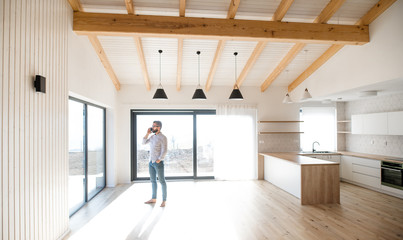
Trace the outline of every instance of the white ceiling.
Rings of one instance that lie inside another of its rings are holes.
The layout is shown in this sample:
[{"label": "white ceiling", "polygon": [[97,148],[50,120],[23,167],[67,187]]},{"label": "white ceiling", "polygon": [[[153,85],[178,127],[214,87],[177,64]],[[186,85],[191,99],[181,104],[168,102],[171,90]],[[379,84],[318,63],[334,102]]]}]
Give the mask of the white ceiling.
[{"label": "white ceiling", "polygon": [[[134,84],[139,85],[144,84],[144,77],[139,63],[139,59],[133,37],[119,37],[99,36],[100,41],[116,75],[121,84]],[[173,38],[141,38],[146,63],[150,80],[152,87],[159,84],[159,49],[163,50],[162,57],[162,85],[176,85],[177,76],[178,40]],[[182,85],[196,85],[198,74],[197,56],[196,51],[201,51],[200,60],[200,83],[204,87],[213,61],[218,42],[217,40],[209,40],[185,39],[183,45]],[[231,86],[235,83],[234,52],[238,52],[237,61],[237,76],[239,75],[258,42],[246,41],[227,41],[217,67],[212,86]],[[246,77],[243,86],[260,86],[294,44],[290,43],[279,43],[269,42]],[[273,82],[272,86],[287,86],[297,77],[331,45],[324,44],[308,44],[288,66],[284,72]],[[186,0],[186,17],[226,18],[230,0]],[[270,20],[281,0],[241,0],[235,19]],[[330,0],[295,0],[282,21],[305,22],[313,22]],[[353,24],[361,18],[379,0],[347,0],[335,14],[328,23],[343,24]],[[179,16],[179,0],[133,0],[135,14],[144,15],[156,15]],[[81,0],[85,12],[127,13],[124,0]]]}]

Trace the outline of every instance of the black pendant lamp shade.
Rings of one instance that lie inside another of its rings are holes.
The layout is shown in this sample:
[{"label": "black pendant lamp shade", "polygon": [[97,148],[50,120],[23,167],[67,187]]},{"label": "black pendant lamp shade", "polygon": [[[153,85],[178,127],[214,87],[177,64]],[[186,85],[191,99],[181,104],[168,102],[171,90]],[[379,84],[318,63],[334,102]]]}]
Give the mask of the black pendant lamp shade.
[{"label": "black pendant lamp shade", "polygon": [[161,81],[161,58],[162,50],[157,51],[159,52],[160,56],[160,82],[158,87],[153,97],[153,99],[161,100],[165,100],[168,99],[166,94],[162,86]]},{"label": "black pendant lamp shade", "polygon": [[198,85],[196,89],[192,98],[192,99],[197,100],[206,100],[206,96],[203,91],[200,85],[200,51],[197,51],[198,59]]},{"label": "black pendant lamp shade", "polygon": [[234,88],[229,98],[231,100],[243,100],[243,97],[236,82],[237,80],[237,70],[236,57],[238,53],[236,52],[234,52],[235,60],[235,83]]}]

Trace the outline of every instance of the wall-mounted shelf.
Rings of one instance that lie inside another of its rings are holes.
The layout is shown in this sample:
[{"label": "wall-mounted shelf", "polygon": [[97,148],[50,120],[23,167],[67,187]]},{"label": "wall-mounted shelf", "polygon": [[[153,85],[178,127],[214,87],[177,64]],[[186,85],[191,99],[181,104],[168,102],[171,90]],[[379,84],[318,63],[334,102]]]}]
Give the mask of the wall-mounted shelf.
[{"label": "wall-mounted shelf", "polygon": [[[349,131],[350,127],[348,127],[351,122],[351,120],[338,120],[337,123],[340,123],[340,126],[338,126],[338,130],[337,133],[340,134],[351,134],[351,131]],[[347,125],[343,125],[345,124],[347,123]]]},{"label": "wall-mounted shelf", "polygon": [[347,131],[339,131],[336,133],[343,134],[351,134],[351,132]]},{"label": "wall-mounted shelf", "polygon": [[340,120],[336,122],[340,123],[349,123],[352,121],[350,120]]},{"label": "wall-mounted shelf", "polygon": [[258,121],[258,123],[300,123],[305,121]]},{"label": "wall-mounted shelf", "polygon": [[259,134],[302,134],[305,132],[259,132]]}]

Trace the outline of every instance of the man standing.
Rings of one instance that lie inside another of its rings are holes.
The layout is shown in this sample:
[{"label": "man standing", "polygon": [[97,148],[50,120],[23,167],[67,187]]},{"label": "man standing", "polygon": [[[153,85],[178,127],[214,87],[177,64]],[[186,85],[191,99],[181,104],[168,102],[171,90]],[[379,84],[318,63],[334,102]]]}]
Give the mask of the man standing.
[{"label": "man standing", "polygon": [[[150,143],[150,153],[149,168],[150,180],[152,184],[152,198],[144,203],[149,204],[156,203],[157,193],[157,183],[156,179],[158,173],[158,178],[160,183],[162,187],[162,192],[163,200],[160,207],[165,207],[167,195],[167,188],[165,179],[164,174],[164,158],[167,152],[167,140],[166,136],[161,133],[162,124],[161,121],[154,121],[152,127],[148,129],[146,134],[143,139],[143,144],[147,144]],[[151,133],[155,134],[148,138]]]}]

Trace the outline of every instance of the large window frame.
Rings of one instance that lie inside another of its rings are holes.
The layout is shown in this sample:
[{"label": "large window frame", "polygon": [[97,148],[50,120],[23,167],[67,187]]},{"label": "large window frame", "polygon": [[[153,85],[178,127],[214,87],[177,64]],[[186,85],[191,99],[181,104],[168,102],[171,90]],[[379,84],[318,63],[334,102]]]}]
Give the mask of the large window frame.
[{"label": "large window frame", "polygon": [[193,115],[193,176],[180,176],[166,177],[166,179],[214,179],[214,176],[198,176],[197,173],[197,115],[216,115],[216,110],[208,110],[186,109],[148,109],[130,109],[130,126],[131,138],[130,142],[131,156],[131,181],[144,180],[149,180],[149,177],[137,177],[137,127],[137,115]]},{"label": "large window frame", "polygon": [[[84,201],[82,205],[69,214],[70,218],[72,216],[84,206],[98,194],[106,187],[106,130],[106,108],[86,101],[73,97],[69,96],[69,100],[75,101],[83,104],[84,108],[83,110],[84,130],[84,134],[83,138],[84,142],[83,144],[84,150],[84,182],[85,180],[84,189]],[[103,110],[103,124],[104,122],[103,131],[103,148],[104,160],[103,158],[104,169],[103,173],[104,175],[104,179],[103,183],[104,187],[98,191],[89,198],[88,193],[88,106],[96,107]]]}]

